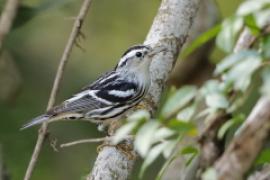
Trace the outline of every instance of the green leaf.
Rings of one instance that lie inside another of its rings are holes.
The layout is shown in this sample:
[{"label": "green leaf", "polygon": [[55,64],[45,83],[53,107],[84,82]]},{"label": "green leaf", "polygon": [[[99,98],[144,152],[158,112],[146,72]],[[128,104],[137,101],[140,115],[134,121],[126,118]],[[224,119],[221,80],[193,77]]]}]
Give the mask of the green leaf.
[{"label": "green leaf", "polygon": [[112,141],[113,144],[117,144],[123,140],[130,134],[135,130],[144,122],[150,119],[150,114],[148,111],[144,110],[138,110],[130,115],[127,120],[128,120],[128,122],[116,131],[116,132]]},{"label": "green leaf", "polygon": [[269,8],[268,8],[264,10],[262,10],[254,14],[254,18],[255,16],[257,26],[261,28],[261,29],[266,26],[269,22],[270,12]]},{"label": "green leaf", "polygon": [[181,151],[182,156],[183,155],[192,154],[198,154],[198,152],[199,152],[197,148],[193,146],[188,146],[184,147]]},{"label": "green leaf", "polygon": [[244,61],[240,62],[231,68],[228,72],[222,76],[222,79],[225,81],[233,82],[234,84],[234,89],[237,90],[244,92],[249,86],[251,81],[251,78],[253,74],[260,66],[262,62],[262,58],[259,56],[253,56],[255,57],[250,56],[248,57],[246,57],[246,59]]},{"label": "green leaf", "polygon": [[180,89],[173,95],[169,98],[169,99],[165,104],[161,111],[161,115],[166,118],[170,117],[175,114],[176,115],[179,110],[185,106],[195,97],[196,93],[196,88],[193,86],[185,86]]},{"label": "green leaf", "polygon": [[261,31],[260,27],[258,27],[256,20],[256,19],[253,14],[251,14],[244,17],[245,24],[250,30],[252,34],[256,36],[260,34]]},{"label": "green leaf", "polygon": [[270,4],[269,0],[246,0],[248,1],[244,1],[239,7],[236,14],[239,16],[245,16],[252,13],[256,12],[269,5],[270,5]]},{"label": "green leaf", "polygon": [[168,144],[169,143],[166,142],[159,144],[155,146],[152,148],[151,149],[147,155],[143,163],[139,174],[139,175],[140,180],[143,176],[145,171],[158,157],[162,152],[162,151],[166,149]]},{"label": "green leaf", "polygon": [[134,143],[135,148],[139,154],[143,157],[145,157],[148,152],[150,148],[153,143],[153,138],[155,133],[160,125],[157,121],[152,121],[154,120],[150,121],[149,121],[142,126],[138,131],[136,135],[136,137]]},{"label": "green leaf", "polygon": [[224,123],[218,131],[217,137],[219,138],[217,139],[223,139],[225,135],[231,127],[233,127],[240,124],[241,123],[245,120],[245,116],[242,114],[240,114],[234,117],[230,120]]},{"label": "green leaf", "polygon": [[270,163],[270,149],[264,149],[259,155],[256,160],[255,163],[257,165],[261,165],[266,163]]},{"label": "green leaf", "polygon": [[194,51],[207,42],[214,38],[219,32],[221,28],[221,24],[217,24],[219,25],[216,25],[205,32],[203,33],[192,42],[185,48],[181,54],[181,58],[183,59],[185,58],[189,55]]},{"label": "green leaf", "polygon": [[128,116],[127,120],[130,121],[136,121],[145,120],[149,120],[150,118],[150,113],[148,111],[144,110],[139,110],[137,111],[136,111],[130,115]]},{"label": "green leaf", "polygon": [[[173,153],[166,161],[163,165],[156,178],[156,180],[161,180],[162,177],[164,173],[170,164],[178,157],[178,153],[176,154],[177,153]],[[181,141],[182,137],[183,136],[178,136],[177,141],[176,139],[177,143]]]},{"label": "green leaf", "polygon": [[269,59],[270,57],[270,50],[269,52],[270,46],[270,35],[266,36],[266,37],[262,39],[261,45],[262,53],[265,59]]},{"label": "green leaf", "polygon": [[197,148],[193,146],[187,146],[183,148],[180,153],[183,155],[188,156],[186,157],[187,159],[185,163],[186,166],[190,165],[190,164],[194,158],[198,155],[198,151],[199,152]]},{"label": "green leaf", "polygon": [[202,180],[217,180],[218,178],[217,177],[217,173],[215,169],[214,168],[210,168],[206,170],[202,175]]},{"label": "green leaf", "polygon": [[234,47],[235,42],[239,32],[242,29],[243,25],[243,18],[239,17],[233,17],[228,19],[227,19],[223,22],[222,27],[222,29],[218,35],[216,39],[216,43],[219,48],[224,51],[228,53],[232,51]]},{"label": "green leaf", "polygon": [[194,114],[196,110],[196,106],[195,103],[190,106],[186,108],[185,108],[178,113],[176,118],[179,120],[181,120],[190,121]]},{"label": "green leaf", "polygon": [[170,137],[174,135],[175,133],[175,131],[173,131],[170,129],[166,127],[162,127],[158,129],[155,133],[153,137],[153,143],[155,143],[162,140],[166,140],[165,139]]},{"label": "green leaf", "polygon": [[229,106],[229,102],[226,97],[224,93],[226,86],[225,88],[224,84],[216,80],[208,80],[201,89],[201,93],[204,95],[206,102],[207,106],[211,108],[209,109],[224,109],[228,107]]},{"label": "green leaf", "polygon": [[179,139],[173,139],[175,140],[166,141],[167,143],[166,149],[163,150],[163,156],[167,159],[171,156],[174,151],[174,150],[176,147],[179,141]]},{"label": "green leaf", "polygon": [[178,132],[182,132],[184,133],[191,132],[195,130],[196,130],[196,126],[193,124],[195,123],[182,121],[175,119],[171,120],[168,123],[168,127]]},{"label": "green leaf", "polygon": [[209,94],[218,93],[216,92],[221,92],[220,86],[220,82],[216,80],[210,80],[208,81],[204,84],[200,90],[204,97],[205,96]]},{"label": "green leaf", "polygon": [[130,135],[133,130],[138,126],[139,122],[133,121],[131,122],[130,122],[124,125],[117,130],[112,141],[113,144],[117,144],[122,141],[128,136],[126,135]]},{"label": "green leaf", "polygon": [[246,59],[247,58],[253,57],[257,57],[259,56],[258,52],[251,50],[242,50],[244,51],[237,52],[230,55],[226,57],[219,63],[218,64],[216,68],[214,73],[217,75],[218,75],[226,71],[231,68],[236,64]]},{"label": "green leaf", "polygon": [[216,109],[226,109],[229,105],[229,103],[227,99],[224,94],[218,93],[213,93],[206,96],[206,103],[208,107]]},{"label": "green leaf", "polygon": [[262,94],[267,96],[270,97],[270,68],[268,67],[264,69],[262,73],[263,84],[261,88],[261,92]]},{"label": "green leaf", "polygon": [[223,126],[219,129],[217,137],[219,138],[217,139],[223,139],[224,137],[224,136],[231,126],[232,127],[234,125],[234,121],[230,120],[231,121],[228,121],[222,125]]}]

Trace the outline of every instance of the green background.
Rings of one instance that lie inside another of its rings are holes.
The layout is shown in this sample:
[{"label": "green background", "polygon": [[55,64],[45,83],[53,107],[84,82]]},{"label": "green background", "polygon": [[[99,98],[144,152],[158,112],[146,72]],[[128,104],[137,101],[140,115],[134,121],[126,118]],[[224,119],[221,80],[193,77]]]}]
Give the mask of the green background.
[{"label": "green background", "polygon": [[[82,1],[66,0],[48,0],[44,1],[38,0],[23,0],[23,5],[31,8],[38,7],[44,9],[37,12],[27,11],[21,13],[17,20],[22,23],[26,15],[33,18],[11,31],[5,42],[5,48],[13,57],[22,78],[22,83],[18,92],[12,101],[0,102],[0,143],[2,146],[3,158],[13,180],[22,179],[34,147],[37,136],[37,127],[22,131],[18,129],[27,121],[45,111],[57,66],[73,24],[73,17],[77,14]],[[151,25],[160,3],[158,0],[98,0],[93,2],[82,30],[86,38],[79,41],[84,50],[74,48],[64,75],[63,82],[56,101],[60,102],[77,91],[83,86],[91,82],[104,72],[112,69],[125,49],[134,44],[142,43]],[[85,144],[63,149],[55,153],[47,141],[43,148],[32,179],[44,180],[65,179],[70,180],[83,178],[92,167],[97,155],[96,144]],[[104,136],[96,130],[96,125],[83,122],[61,122],[50,125],[49,132],[61,143],[84,138]],[[223,17],[231,15],[241,1],[237,0],[218,0],[217,3]],[[153,178],[161,165],[162,159],[156,163],[146,172],[145,179]],[[140,161],[138,162],[132,179],[137,179],[137,174]],[[51,7],[46,9],[46,2],[52,3],[47,5]],[[6,1],[0,1],[0,6]]]}]

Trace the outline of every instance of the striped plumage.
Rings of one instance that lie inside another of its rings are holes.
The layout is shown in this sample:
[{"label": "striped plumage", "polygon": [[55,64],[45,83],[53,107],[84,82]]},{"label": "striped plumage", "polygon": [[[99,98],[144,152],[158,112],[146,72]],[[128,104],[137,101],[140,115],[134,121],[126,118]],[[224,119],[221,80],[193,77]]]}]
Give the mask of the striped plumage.
[{"label": "striped plumage", "polygon": [[148,91],[150,84],[150,79],[149,68],[152,57],[159,52],[162,52],[159,50],[155,51],[150,47],[142,45],[138,45],[130,48],[124,53],[114,70],[105,74],[88,86],[84,88],[78,93],[58,106],[56,106],[44,114],[34,119],[30,122],[22,127],[22,129],[47,121],[58,119],[69,118],[76,119],[81,118],[90,119],[94,122],[99,122],[108,119],[116,118],[117,117],[136,105],[140,102]]}]

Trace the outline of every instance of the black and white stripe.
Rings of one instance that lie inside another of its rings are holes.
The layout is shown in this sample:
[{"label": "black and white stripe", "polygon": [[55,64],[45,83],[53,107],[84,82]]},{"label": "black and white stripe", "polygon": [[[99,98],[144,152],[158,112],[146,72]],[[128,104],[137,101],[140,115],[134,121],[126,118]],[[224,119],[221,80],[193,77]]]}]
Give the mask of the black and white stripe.
[{"label": "black and white stripe", "polygon": [[[146,92],[146,87],[138,83],[134,77],[131,78],[125,77],[114,70],[113,72],[106,74],[100,78],[94,83],[87,87],[83,88],[83,91],[75,95],[71,98],[67,100],[61,105],[56,107],[47,113],[55,115],[67,112],[74,112],[83,114],[83,117],[96,119],[101,120],[115,117],[121,114],[135,105],[141,100]],[[132,79],[133,81],[129,80]]]},{"label": "black and white stripe", "polygon": [[59,119],[66,118],[72,119],[85,118],[93,120],[104,120],[114,118],[118,116],[139,103],[147,92],[150,84],[148,69],[149,63],[144,63],[145,67],[140,69],[143,66],[137,66],[142,62],[149,62],[149,57],[144,57],[144,55],[148,53],[149,47],[142,45],[138,45],[130,48],[124,53],[114,71],[105,74],[99,78],[93,83],[83,88],[81,91],[65,101],[61,104],[53,108],[46,113],[34,119],[22,128],[27,128],[37,124],[59,118]]}]

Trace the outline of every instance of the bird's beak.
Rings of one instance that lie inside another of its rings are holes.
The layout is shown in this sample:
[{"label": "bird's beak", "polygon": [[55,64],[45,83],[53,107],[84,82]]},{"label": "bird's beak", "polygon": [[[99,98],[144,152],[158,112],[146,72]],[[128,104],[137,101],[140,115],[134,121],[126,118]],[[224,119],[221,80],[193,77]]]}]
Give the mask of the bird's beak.
[{"label": "bird's beak", "polygon": [[149,57],[152,57],[158,54],[158,53],[166,51],[166,50],[167,49],[162,46],[158,46],[151,48],[150,52],[148,54]]}]

